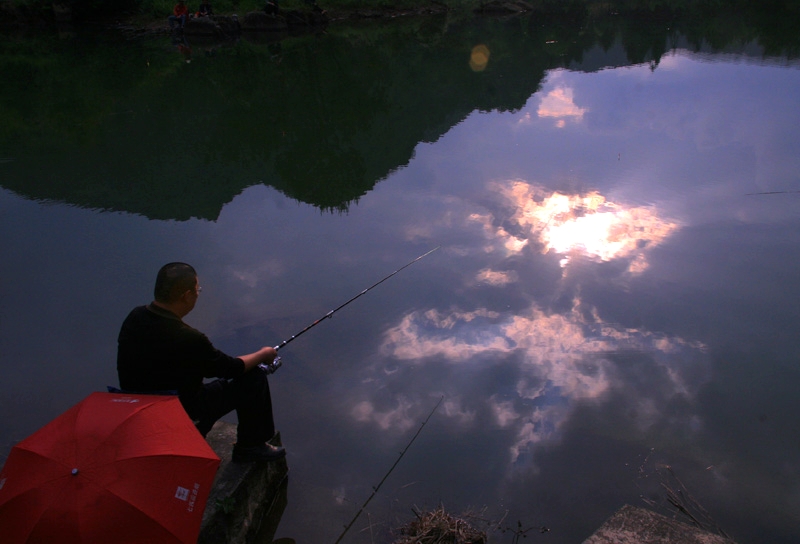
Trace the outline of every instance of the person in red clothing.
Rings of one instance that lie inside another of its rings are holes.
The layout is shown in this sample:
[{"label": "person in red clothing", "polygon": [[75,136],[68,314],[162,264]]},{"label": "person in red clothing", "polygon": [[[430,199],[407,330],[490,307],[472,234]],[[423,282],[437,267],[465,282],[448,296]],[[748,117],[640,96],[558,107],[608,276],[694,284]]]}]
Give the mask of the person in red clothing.
[{"label": "person in red clothing", "polygon": [[178,3],[174,7],[172,16],[171,14],[168,18],[170,29],[174,29],[176,25],[182,30],[188,17],[189,12],[188,8],[185,3],[185,0],[178,0]]}]

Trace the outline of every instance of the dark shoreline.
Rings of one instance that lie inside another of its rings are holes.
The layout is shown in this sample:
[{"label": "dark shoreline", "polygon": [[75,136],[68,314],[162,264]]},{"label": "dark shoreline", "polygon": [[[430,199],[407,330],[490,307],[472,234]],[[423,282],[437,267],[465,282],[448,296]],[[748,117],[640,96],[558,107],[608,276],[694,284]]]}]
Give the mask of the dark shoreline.
[{"label": "dark shoreline", "polygon": [[[161,18],[151,18],[138,13],[119,14],[113,17],[99,18],[85,18],[73,12],[66,4],[62,4],[57,0],[52,5],[52,9],[36,11],[21,7],[12,6],[8,1],[0,0],[0,33],[11,30],[37,29],[41,30],[50,29],[56,30],[64,26],[95,27],[110,29],[121,29],[138,34],[157,33],[168,30],[167,13]],[[412,8],[395,7],[391,5],[350,8],[325,7],[324,21],[320,22],[320,15],[308,9],[282,11],[281,16],[293,15],[297,18],[315,19],[313,23],[296,25],[296,27],[306,26],[310,30],[341,22],[354,22],[383,21],[440,15],[459,10],[437,0],[430,0],[426,5]],[[481,8],[468,11],[477,16],[514,16],[538,10],[526,0],[488,0],[481,3]],[[219,13],[224,17],[233,17],[234,13]],[[237,13],[239,21],[248,13]]]},{"label": "dark shoreline", "polygon": [[[125,14],[112,18],[84,19],[71,13],[68,7],[54,3],[52,11],[31,11],[21,7],[14,7],[0,0],[0,32],[9,30],[40,29],[56,28],[65,25],[103,27],[111,29],[122,28],[139,32],[157,32],[167,27],[167,16],[157,19],[149,19],[139,14]],[[326,10],[324,24],[352,21],[387,20],[402,18],[427,16],[445,13],[451,9],[443,4],[433,1],[427,6],[415,8],[398,8],[390,6],[347,9],[333,8]],[[231,13],[222,13],[223,16],[231,16]],[[244,12],[239,17],[244,17]]]}]

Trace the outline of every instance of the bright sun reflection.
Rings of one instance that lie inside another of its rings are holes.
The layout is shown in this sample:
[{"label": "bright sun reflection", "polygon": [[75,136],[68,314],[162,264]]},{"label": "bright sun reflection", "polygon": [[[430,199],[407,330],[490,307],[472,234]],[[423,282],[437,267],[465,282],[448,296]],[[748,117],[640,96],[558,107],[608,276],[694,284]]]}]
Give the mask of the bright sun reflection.
[{"label": "bright sun reflection", "polygon": [[599,192],[591,192],[585,195],[568,195],[557,192],[547,193],[544,189],[520,180],[508,182],[496,184],[496,189],[515,209],[509,220],[520,228],[521,234],[511,235],[507,229],[492,227],[491,217],[474,214],[473,219],[483,221],[509,252],[520,252],[531,237],[540,243],[543,252],[553,252],[565,256],[561,261],[562,267],[567,265],[574,256],[582,255],[594,260],[607,261],[622,258],[630,259],[629,272],[640,273],[647,268],[646,252],[661,243],[678,228],[678,224],[659,217],[655,209],[651,207],[627,207],[608,201]]}]

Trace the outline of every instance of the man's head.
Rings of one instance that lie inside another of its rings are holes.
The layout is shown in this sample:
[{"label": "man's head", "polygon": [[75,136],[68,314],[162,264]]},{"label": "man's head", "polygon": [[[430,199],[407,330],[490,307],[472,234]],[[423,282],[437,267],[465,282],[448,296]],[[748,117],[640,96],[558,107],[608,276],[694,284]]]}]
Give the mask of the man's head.
[{"label": "man's head", "polygon": [[155,301],[165,306],[171,306],[178,305],[186,308],[186,314],[193,309],[199,290],[197,274],[193,267],[185,263],[173,262],[165,265],[159,270],[156,280],[154,291]]}]

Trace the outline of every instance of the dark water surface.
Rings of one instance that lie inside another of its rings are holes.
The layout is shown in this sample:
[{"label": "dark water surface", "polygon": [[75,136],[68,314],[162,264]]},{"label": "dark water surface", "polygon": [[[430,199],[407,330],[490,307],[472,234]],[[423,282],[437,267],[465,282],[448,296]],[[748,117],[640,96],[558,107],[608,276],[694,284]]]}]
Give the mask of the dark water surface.
[{"label": "dark water surface", "polygon": [[[283,368],[272,378],[276,420],[289,453],[288,505],[275,535],[305,543],[334,542],[442,395],[443,403],[343,542],[388,542],[391,529],[412,520],[412,507],[476,512],[496,528],[528,529],[526,542],[579,543],[625,502],[673,513],[662,482],[677,490],[677,478],[720,528],[740,542],[800,542],[800,79],[796,44],[752,26],[632,20],[557,22],[529,18],[471,21],[433,18],[359,28],[333,27],[325,34],[269,43],[191,44],[190,62],[167,37],[126,41],[115,36],[3,37],[0,116],[0,444],[3,458],[12,445],[89,394],[115,382],[117,328],[131,307],[150,301],[155,272],[165,261],[184,260],[198,268],[203,294],[187,321],[234,355],[277,344],[397,268],[437,245],[442,248],[394,277],[285,348]],[[489,528],[492,543],[511,543],[515,534]]]}]

